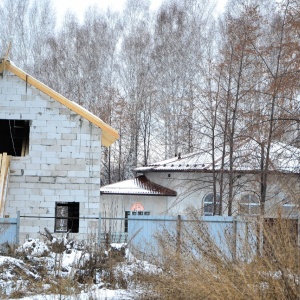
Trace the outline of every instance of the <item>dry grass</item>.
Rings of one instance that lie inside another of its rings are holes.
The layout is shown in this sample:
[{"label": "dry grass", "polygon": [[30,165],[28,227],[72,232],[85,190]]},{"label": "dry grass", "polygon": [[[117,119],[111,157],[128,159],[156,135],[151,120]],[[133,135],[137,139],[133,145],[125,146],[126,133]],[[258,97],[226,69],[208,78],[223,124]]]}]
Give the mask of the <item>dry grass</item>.
[{"label": "dry grass", "polygon": [[[107,249],[98,245],[92,241],[85,244],[80,244],[80,249],[70,248],[68,243],[68,249],[61,241],[47,245],[50,251],[46,251],[37,257],[33,256],[30,249],[19,248],[12,256],[19,259],[16,263],[8,262],[1,265],[0,270],[0,282],[4,287],[6,282],[9,288],[2,291],[0,286],[0,299],[18,298],[38,294],[53,294],[65,297],[78,295],[82,291],[88,293],[92,289],[94,284],[99,284],[99,287],[116,288],[127,288],[127,282],[123,274],[117,271],[117,265],[125,260],[124,251],[120,251],[113,249]],[[63,263],[64,253],[72,254],[72,252],[76,253],[76,260],[71,266],[65,267]]]},{"label": "dry grass", "polygon": [[233,240],[232,236],[223,236],[224,245],[217,244],[210,235],[206,227],[194,216],[194,222],[183,223],[180,238],[180,248],[177,232],[165,232],[157,238],[162,252],[159,257],[153,258],[163,271],[154,275],[140,274],[139,279],[149,290],[144,299],[184,299],[195,300],[204,299],[217,300],[222,299],[226,300],[239,299],[300,299],[299,272],[299,250],[294,229],[294,225],[279,217],[273,224],[259,221],[254,224],[257,229],[253,240],[248,243],[242,242],[237,243],[238,250],[232,246]]}]

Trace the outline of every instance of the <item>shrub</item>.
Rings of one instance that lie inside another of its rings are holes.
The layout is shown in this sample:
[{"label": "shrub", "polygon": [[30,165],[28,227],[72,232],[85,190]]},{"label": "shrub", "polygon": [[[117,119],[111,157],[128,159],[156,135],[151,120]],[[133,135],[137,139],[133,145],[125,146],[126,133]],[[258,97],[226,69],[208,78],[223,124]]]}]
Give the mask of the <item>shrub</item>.
[{"label": "shrub", "polygon": [[294,221],[284,219],[279,216],[271,221],[262,218],[251,222],[253,226],[252,237],[247,239],[240,236],[224,235],[220,237],[224,244],[217,242],[203,222],[197,218],[196,214],[191,213],[192,222],[182,222],[179,241],[178,232],[173,230],[165,231],[157,237],[160,248],[160,255],[150,257],[162,271],[156,274],[140,274],[139,279],[149,291],[145,296],[149,299],[187,299],[191,300],[196,299],[231,299],[300,299],[299,278],[299,262],[300,255],[297,238],[297,231]]}]

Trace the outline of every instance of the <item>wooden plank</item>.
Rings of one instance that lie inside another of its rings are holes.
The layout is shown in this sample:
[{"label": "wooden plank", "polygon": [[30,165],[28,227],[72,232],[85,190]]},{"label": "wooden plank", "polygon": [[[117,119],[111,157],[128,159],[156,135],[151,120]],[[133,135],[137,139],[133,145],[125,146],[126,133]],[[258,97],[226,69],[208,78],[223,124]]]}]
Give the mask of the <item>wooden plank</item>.
[{"label": "wooden plank", "polygon": [[1,154],[1,160],[0,177],[0,217],[3,217],[2,207],[4,207],[4,189],[4,166],[5,166],[4,162],[5,152],[2,156]]},{"label": "wooden plank", "polygon": [[115,138],[114,138],[111,136],[102,132],[102,137],[101,141],[103,146],[108,147],[116,141]]},{"label": "wooden plank", "polygon": [[4,73],[3,72],[5,68],[5,63],[3,60],[0,64],[0,73]]},{"label": "wooden plank", "polygon": [[9,172],[10,160],[10,156],[7,155],[7,153],[4,153],[0,156],[2,157],[1,161],[0,178],[0,216],[3,216],[6,195],[8,183]]},{"label": "wooden plank", "polygon": [[[4,180],[5,167],[5,163],[7,155],[7,153],[3,153],[2,156],[1,164],[0,177],[0,182],[1,184]],[[1,197],[1,193],[0,195]]]},{"label": "wooden plank", "polygon": [[26,145],[27,141],[26,135],[23,136],[22,146],[21,155],[22,157],[25,156],[26,149]]}]

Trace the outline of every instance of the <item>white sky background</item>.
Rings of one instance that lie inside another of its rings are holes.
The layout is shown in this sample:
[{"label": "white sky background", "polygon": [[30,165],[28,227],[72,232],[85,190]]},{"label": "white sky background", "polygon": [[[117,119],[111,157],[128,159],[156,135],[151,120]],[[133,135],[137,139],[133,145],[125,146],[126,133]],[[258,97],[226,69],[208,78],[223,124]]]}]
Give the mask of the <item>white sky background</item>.
[{"label": "white sky background", "polygon": [[[85,11],[88,7],[93,5],[97,5],[100,9],[105,11],[108,7],[113,10],[122,11],[125,1],[126,0],[52,0],[57,13],[57,20],[60,24],[62,20],[65,13],[68,9],[76,13],[80,21],[83,21]],[[160,5],[163,0],[151,0],[151,4],[150,9],[155,11]],[[218,0],[217,8],[218,12],[223,10],[227,0]],[[138,1],[140,0],[135,0]]]}]

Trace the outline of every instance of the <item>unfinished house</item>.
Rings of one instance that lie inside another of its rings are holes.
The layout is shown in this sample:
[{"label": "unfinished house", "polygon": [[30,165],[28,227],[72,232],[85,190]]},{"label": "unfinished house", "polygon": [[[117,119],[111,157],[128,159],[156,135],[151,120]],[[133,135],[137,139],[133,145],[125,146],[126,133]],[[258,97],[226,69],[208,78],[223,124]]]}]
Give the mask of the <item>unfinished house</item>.
[{"label": "unfinished house", "polygon": [[38,237],[40,232],[44,232],[44,228],[57,234],[69,232],[79,239],[86,239],[93,230],[99,213],[100,205],[100,171],[101,145],[108,147],[118,139],[118,133],[99,118],[82,107],[59,94],[18,68],[9,61],[3,59],[0,63],[0,171],[0,217],[14,217],[20,212],[20,241],[27,237]]}]

